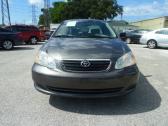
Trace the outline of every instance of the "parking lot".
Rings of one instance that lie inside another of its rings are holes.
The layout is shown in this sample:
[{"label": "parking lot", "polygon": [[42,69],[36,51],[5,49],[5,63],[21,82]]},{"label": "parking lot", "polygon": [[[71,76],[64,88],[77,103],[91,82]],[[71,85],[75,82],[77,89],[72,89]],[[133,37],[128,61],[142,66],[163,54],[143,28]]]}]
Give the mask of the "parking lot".
[{"label": "parking lot", "polygon": [[166,126],[168,123],[168,55],[168,49],[154,49],[152,50],[147,48],[143,45],[129,45],[134,53],[136,57],[141,74],[139,83],[135,92],[124,97],[103,99],[73,99],[56,97],[44,95],[38,92],[34,89],[33,82],[31,76],[31,68],[34,61],[35,55],[42,43],[38,45],[19,46],[15,48],[11,51],[4,51],[0,48],[0,126],[143,126]]}]

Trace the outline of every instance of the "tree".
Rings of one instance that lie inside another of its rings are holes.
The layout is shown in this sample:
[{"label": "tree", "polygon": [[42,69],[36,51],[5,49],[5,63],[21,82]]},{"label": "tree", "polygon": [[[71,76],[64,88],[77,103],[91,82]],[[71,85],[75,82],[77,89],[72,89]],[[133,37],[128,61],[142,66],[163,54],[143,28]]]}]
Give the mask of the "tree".
[{"label": "tree", "polygon": [[44,15],[40,15],[39,17],[39,21],[38,24],[40,25],[44,25],[45,24],[44,19]]},{"label": "tree", "polygon": [[[51,17],[51,21],[54,23],[58,23],[64,20],[71,19],[84,19],[88,18],[99,19],[104,19],[108,18],[112,19],[117,16],[117,15],[122,14],[123,10],[122,6],[118,5],[116,0],[68,0],[68,2],[54,2],[53,4],[53,8],[50,9]],[[40,21],[42,20],[42,14],[40,17],[39,24],[44,22]]]},{"label": "tree", "polygon": [[78,18],[89,18],[100,19],[113,18],[119,14],[122,14],[123,11],[122,6],[120,6],[118,5],[116,0],[72,0],[67,3],[67,4],[65,12],[66,14],[65,16],[71,19]]},{"label": "tree", "polygon": [[59,23],[67,18],[64,16],[64,14],[66,10],[65,9],[66,3],[64,2],[54,2],[53,4],[53,8],[49,8],[51,9],[49,10],[51,15],[51,21],[54,23]]}]

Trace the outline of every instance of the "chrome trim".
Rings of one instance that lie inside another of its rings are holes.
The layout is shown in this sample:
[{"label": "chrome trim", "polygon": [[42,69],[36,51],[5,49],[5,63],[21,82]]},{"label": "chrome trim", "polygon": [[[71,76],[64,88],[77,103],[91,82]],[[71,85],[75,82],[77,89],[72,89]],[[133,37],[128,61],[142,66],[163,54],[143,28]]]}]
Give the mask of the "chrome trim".
[{"label": "chrome trim", "polygon": [[111,59],[62,59],[62,61],[66,60],[79,61],[85,60],[94,61],[111,61]]},{"label": "chrome trim", "polygon": [[63,64],[61,62],[61,67],[63,71],[67,72],[80,73],[94,73],[98,72],[96,73],[104,72],[108,72],[110,69],[112,65],[112,63],[111,59],[62,59],[62,61],[69,61],[67,60],[72,61],[81,61],[85,60],[92,61],[109,61],[110,62],[109,65],[106,70],[98,71],[76,71],[70,70],[66,70],[63,68]]}]

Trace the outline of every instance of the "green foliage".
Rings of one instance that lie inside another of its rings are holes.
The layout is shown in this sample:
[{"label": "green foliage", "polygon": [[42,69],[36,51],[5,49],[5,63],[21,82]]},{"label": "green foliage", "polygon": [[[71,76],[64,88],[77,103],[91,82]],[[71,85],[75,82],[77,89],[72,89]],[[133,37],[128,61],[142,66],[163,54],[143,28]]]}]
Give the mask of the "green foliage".
[{"label": "green foliage", "polygon": [[59,23],[65,19],[66,19],[64,15],[64,14],[66,10],[65,9],[66,3],[62,2],[54,2],[53,4],[53,8],[50,8],[51,20],[53,23]]},{"label": "green foliage", "polygon": [[[51,19],[52,23],[59,23],[64,20],[71,19],[85,19],[89,18],[96,19],[104,19],[109,18],[111,19],[115,17],[120,14],[122,14],[123,10],[122,6],[118,5],[116,0],[68,0],[68,2],[54,2],[53,4],[53,8],[50,8]],[[40,17],[39,24],[43,24],[45,22],[40,20],[44,20],[44,16],[41,15]]]},{"label": "green foliage", "polygon": [[40,25],[44,25],[45,24],[44,21],[44,15],[40,15],[38,24]]}]

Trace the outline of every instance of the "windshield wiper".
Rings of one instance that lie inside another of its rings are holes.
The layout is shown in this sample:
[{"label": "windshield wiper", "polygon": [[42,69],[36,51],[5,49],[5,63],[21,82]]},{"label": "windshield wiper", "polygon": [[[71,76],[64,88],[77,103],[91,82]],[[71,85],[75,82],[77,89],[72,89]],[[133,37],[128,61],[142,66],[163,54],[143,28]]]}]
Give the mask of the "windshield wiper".
[{"label": "windshield wiper", "polygon": [[58,38],[56,37],[65,38],[72,38],[70,37],[74,38],[72,37],[81,38],[106,38],[113,39],[117,37],[113,37],[105,35],[96,35],[82,36],[68,35],[55,35],[57,36],[52,36],[54,37]]},{"label": "windshield wiper", "polygon": [[73,35],[57,35],[52,37],[59,37],[66,38],[73,37],[77,37]]},{"label": "windshield wiper", "polygon": [[113,37],[105,35],[91,35],[88,37],[97,38],[107,38],[114,39],[116,37]]}]

